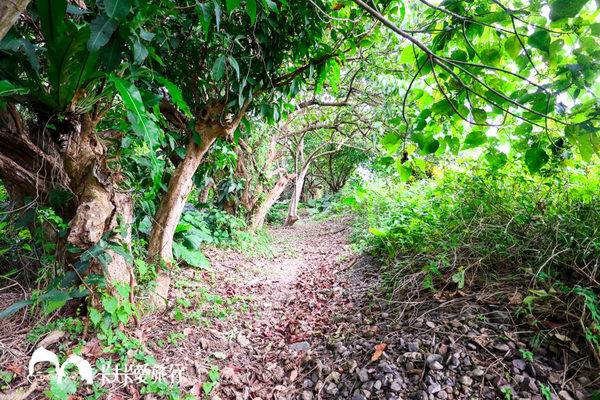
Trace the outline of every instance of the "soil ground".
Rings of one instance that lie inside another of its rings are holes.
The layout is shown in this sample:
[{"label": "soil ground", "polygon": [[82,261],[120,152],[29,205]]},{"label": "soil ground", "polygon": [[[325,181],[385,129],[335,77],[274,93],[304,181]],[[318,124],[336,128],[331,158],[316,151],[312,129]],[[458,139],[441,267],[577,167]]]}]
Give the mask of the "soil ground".
[{"label": "soil ground", "polygon": [[[205,253],[211,264],[210,270],[183,269],[176,274],[167,312],[142,318],[139,325],[122,329],[128,336],[137,338],[160,366],[177,366],[182,395],[190,394],[200,399],[428,399],[588,399],[600,385],[598,372],[585,351],[557,342],[558,335],[541,337],[513,319],[515,306],[498,301],[494,293],[459,291],[451,286],[435,293],[427,291],[417,282],[407,281],[406,294],[420,292],[419,296],[390,300],[385,294],[381,269],[373,259],[355,253],[347,240],[351,220],[302,221],[291,227],[270,228],[272,253],[261,253],[255,250],[207,249]],[[53,351],[70,351],[79,339],[54,332],[35,342],[25,343],[32,327],[14,322],[0,328],[0,369],[26,372],[29,357],[40,341]],[[118,382],[103,386],[109,391],[101,397],[113,400],[162,398],[135,382]],[[85,357],[92,362],[111,356],[93,338],[82,347]],[[8,387],[6,393],[18,387],[27,388],[29,384],[18,376]],[[218,382],[206,396],[204,387],[218,369]],[[38,389],[27,398],[46,398]],[[84,394],[69,399],[90,398]],[[5,399],[19,399],[15,393]]]}]

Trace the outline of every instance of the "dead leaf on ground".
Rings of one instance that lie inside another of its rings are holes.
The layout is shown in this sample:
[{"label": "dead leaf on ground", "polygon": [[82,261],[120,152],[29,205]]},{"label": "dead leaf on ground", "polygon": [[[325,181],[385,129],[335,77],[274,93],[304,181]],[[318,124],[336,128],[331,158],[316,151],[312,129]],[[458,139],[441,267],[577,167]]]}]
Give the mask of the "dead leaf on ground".
[{"label": "dead leaf on ground", "polygon": [[379,345],[378,345],[371,359],[372,362],[374,362],[378,360],[381,356],[383,352],[387,346],[387,344],[383,343]]}]

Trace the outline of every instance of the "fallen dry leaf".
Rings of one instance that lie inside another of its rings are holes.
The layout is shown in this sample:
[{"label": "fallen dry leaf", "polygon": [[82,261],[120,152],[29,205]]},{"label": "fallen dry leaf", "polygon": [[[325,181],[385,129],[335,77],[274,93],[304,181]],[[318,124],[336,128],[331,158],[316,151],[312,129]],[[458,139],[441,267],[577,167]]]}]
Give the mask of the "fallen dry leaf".
[{"label": "fallen dry leaf", "polygon": [[380,357],[387,346],[387,344],[383,343],[379,345],[378,345],[371,359],[372,362],[377,361]]}]

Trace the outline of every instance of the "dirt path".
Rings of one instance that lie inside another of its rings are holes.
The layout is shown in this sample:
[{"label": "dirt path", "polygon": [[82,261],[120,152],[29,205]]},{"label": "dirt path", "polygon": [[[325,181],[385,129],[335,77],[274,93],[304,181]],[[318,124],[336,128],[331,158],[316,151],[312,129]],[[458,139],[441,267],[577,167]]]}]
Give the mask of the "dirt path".
[{"label": "dirt path", "polygon": [[[312,221],[289,228],[278,227],[271,230],[274,258],[267,258],[246,252],[216,251],[208,254],[215,272],[212,289],[224,296],[251,296],[246,312],[220,320],[213,318],[210,328],[199,330],[188,338],[189,345],[206,341],[201,352],[195,351],[196,363],[201,359],[200,375],[212,365],[219,365],[221,373],[220,383],[211,394],[215,399],[381,399],[563,399],[590,399],[590,390],[598,386],[598,376],[582,357],[582,352],[568,352],[551,340],[544,340],[540,347],[532,348],[529,343],[535,334],[512,320],[512,312],[490,294],[461,292],[451,289],[395,302],[388,301],[380,290],[385,284],[380,277],[380,269],[368,258],[353,253],[346,239],[350,221]],[[422,289],[417,282],[406,289],[407,297]]]},{"label": "dirt path", "polygon": [[[542,339],[540,347],[531,347],[529,342],[536,333],[512,320],[513,312],[491,294],[462,292],[450,288],[429,293],[417,282],[406,279],[405,297],[400,301],[390,301],[381,289],[387,284],[381,279],[381,267],[367,257],[359,257],[345,239],[351,223],[346,220],[299,223],[292,228],[277,227],[270,230],[272,253],[262,254],[255,249],[239,250],[210,249],[204,252],[211,263],[210,270],[183,269],[176,274],[168,313],[143,318],[139,327],[130,327],[125,334],[139,340],[160,365],[181,367],[181,395],[191,394],[200,399],[398,399],[440,400],[449,399],[589,399],[593,389],[599,387],[598,374],[589,364],[584,351],[568,351],[551,338]],[[148,392],[138,383],[109,386],[108,400],[168,398]],[[97,339],[86,344],[88,359],[111,356],[98,350]],[[212,381],[209,372],[219,370],[218,382],[206,396],[206,384]],[[74,347],[73,343],[62,341],[60,349]]]}]

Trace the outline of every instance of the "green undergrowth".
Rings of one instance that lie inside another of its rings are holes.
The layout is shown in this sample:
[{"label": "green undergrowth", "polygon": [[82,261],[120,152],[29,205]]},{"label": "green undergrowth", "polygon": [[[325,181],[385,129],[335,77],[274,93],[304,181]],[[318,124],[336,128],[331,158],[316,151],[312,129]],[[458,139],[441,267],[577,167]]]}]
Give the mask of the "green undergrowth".
[{"label": "green undergrowth", "polygon": [[597,263],[600,258],[600,199],[598,195],[599,180],[594,170],[571,171],[567,174],[532,177],[523,171],[507,167],[503,171],[492,172],[464,165],[445,168],[433,174],[432,178],[404,183],[392,184],[375,176],[354,186],[344,201],[355,216],[355,227],[352,237],[355,245],[379,258],[388,296],[401,294],[408,283],[417,280],[427,291],[454,290],[471,291],[488,287],[505,288],[503,301],[515,303],[515,296],[509,297],[509,290],[519,289],[520,295],[516,300],[519,315],[541,333],[550,327],[542,321],[551,321],[575,332],[580,336],[576,341],[590,347],[598,354],[600,347],[600,317]]}]

